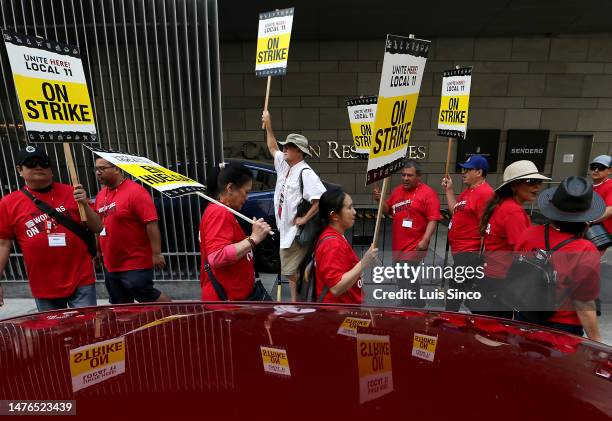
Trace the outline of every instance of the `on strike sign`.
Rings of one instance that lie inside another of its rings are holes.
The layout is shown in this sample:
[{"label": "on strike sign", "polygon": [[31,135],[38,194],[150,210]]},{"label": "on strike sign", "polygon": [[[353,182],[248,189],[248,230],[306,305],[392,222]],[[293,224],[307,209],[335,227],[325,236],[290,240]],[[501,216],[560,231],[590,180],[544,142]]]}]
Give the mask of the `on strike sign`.
[{"label": "on strike sign", "polygon": [[119,375],[125,373],[125,341],[124,337],[117,338],[87,345],[74,349],[70,350],[70,359],[69,363],[72,380],[72,387],[74,392]]},{"label": "on strike sign", "polygon": [[286,9],[263,13],[260,14],[256,58],[256,65],[255,72],[258,77],[281,75],[286,74],[291,33],[294,11],[294,7]]},{"label": "on strike sign", "polygon": [[92,107],[78,47],[4,30],[3,37],[8,55],[18,99],[29,142],[97,142],[96,131]]},{"label": "on strike sign", "polygon": [[357,327],[357,334],[356,339],[359,376],[360,404],[383,396],[393,391],[393,382],[391,360],[390,336],[378,330],[367,327]]},{"label": "on strike sign", "polygon": [[438,122],[438,135],[457,138],[465,139],[467,129],[469,100],[471,84],[472,68],[463,68],[448,70],[443,72],[441,100],[439,117]]},{"label": "on strike sign", "polygon": [[368,155],[371,146],[372,126],[376,113],[377,96],[371,96],[369,97],[358,98],[347,100],[346,102],[348,110],[351,129],[354,141],[355,150],[359,154]]},{"label": "on strike sign", "polygon": [[430,41],[391,35],[387,35],[386,45],[384,58],[376,113],[372,131],[372,142],[367,169],[367,184],[386,178],[401,167],[406,154],[425,65],[430,45]]}]

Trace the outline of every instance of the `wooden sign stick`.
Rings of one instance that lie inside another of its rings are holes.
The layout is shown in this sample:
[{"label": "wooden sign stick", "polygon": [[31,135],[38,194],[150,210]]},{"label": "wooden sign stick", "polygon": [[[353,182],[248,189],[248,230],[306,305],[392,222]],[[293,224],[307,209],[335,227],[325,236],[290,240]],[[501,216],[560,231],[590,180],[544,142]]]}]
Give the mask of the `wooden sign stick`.
[{"label": "wooden sign stick", "polygon": [[[73,186],[80,184],[79,182],[77,173],[72,154],[71,148],[69,143],[65,142],[64,141],[63,145],[69,173],[71,180]],[[87,222],[87,217],[85,211],[84,205],[82,203],[78,203],[80,217],[82,222]]]},{"label": "wooden sign stick", "polygon": [[448,178],[449,178],[449,166],[451,157],[452,145],[453,138],[449,136],[448,140],[448,144],[446,161],[445,172],[445,177]]},{"label": "wooden sign stick", "polygon": [[[269,98],[271,83],[271,76],[268,76],[267,79],[267,84],[265,100],[264,105],[264,111],[266,111],[268,110]],[[262,129],[266,128],[265,127],[265,126],[262,122]]]},{"label": "wooden sign stick", "polygon": [[383,180],[383,184],[379,204],[376,222],[375,228],[372,245],[377,248],[378,241],[380,236],[380,228],[383,210],[385,197],[388,189],[389,181],[390,176]]}]

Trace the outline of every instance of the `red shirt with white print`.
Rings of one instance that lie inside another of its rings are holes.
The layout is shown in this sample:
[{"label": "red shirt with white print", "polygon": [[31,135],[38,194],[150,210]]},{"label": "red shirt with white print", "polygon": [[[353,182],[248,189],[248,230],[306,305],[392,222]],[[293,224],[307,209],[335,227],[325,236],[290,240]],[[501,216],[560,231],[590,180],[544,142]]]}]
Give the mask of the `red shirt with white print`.
[{"label": "red shirt with white print", "polygon": [[[85,243],[74,233],[37,208],[33,201],[20,191],[16,191],[4,197],[0,203],[0,238],[18,242],[23,254],[32,295],[36,298],[45,299],[70,297],[78,287],[93,284],[95,280],[92,261]],[[57,211],[75,220],[80,221],[77,203],[74,199],[72,186],[54,182],[49,192],[41,193],[28,189],[32,195],[54,207]]]},{"label": "red shirt with white print", "polygon": [[[202,301],[218,301],[219,299],[204,267],[209,254],[222,250],[227,246],[244,240],[246,236],[233,214],[226,209],[211,202],[206,208],[203,214],[200,225],[200,247],[202,262],[200,281],[202,288]],[[211,269],[213,274],[224,290],[229,300],[244,300],[250,295],[254,287],[254,274],[253,252],[249,251],[246,255],[234,262],[219,266],[218,265]]]},{"label": "red shirt with white print", "polygon": [[429,221],[437,221],[441,219],[440,208],[440,202],[436,192],[430,186],[420,182],[414,189],[406,190],[402,184],[394,189],[386,202],[389,213],[392,217],[392,249],[395,260],[419,260],[425,257],[427,251],[415,252],[417,246],[424,236]]},{"label": "red shirt with white print", "polygon": [[507,272],[511,265],[513,260],[512,252],[515,248],[521,235],[531,224],[530,220],[526,212],[520,204],[512,198],[507,198],[501,202],[493,212],[490,218],[484,235],[485,257],[485,276],[498,279],[505,279]]},{"label": "red shirt with white print", "polygon": [[463,252],[478,252],[480,248],[481,237],[479,232],[481,219],[485,208],[488,202],[493,196],[494,192],[490,185],[486,181],[475,187],[464,190],[459,196],[454,207],[452,218],[449,227],[448,238],[452,253],[455,254]]},{"label": "red shirt with white print", "polygon": [[[609,178],[604,181],[596,185],[593,185],[593,190],[602,197],[605,203],[606,207],[612,206],[612,179]],[[612,234],[612,217],[610,217],[605,220],[602,223],[608,232]]]},{"label": "red shirt with white print", "polygon": [[105,187],[96,196],[95,209],[102,219],[105,228],[100,234],[99,238],[105,266],[109,272],[114,272],[153,268],[152,250],[146,229],[146,224],[159,220],[152,198],[145,188],[129,179],[125,179],[120,185],[113,189]]}]

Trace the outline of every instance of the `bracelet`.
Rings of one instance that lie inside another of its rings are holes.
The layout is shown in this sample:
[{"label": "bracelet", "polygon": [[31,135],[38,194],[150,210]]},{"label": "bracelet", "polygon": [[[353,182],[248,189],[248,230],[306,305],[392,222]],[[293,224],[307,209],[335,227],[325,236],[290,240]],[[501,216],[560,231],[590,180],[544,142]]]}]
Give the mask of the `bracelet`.
[{"label": "bracelet", "polygon": [[249,236],[247,236],[246,239],[250,244],[251,245],[251,249],[253,250],[255,249],[257,245],[253,239]]}]

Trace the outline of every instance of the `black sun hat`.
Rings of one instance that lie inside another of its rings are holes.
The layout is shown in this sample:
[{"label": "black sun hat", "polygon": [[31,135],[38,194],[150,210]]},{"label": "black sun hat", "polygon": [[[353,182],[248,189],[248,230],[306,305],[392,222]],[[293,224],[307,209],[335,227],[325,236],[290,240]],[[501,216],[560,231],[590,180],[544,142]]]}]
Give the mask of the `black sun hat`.
[{"label": "black sun hat", "polygon": [[595,220],[602,216],[605,210],[606,205],[601,197],[593,192],[592,185],[583,177],[571,176],[564,179],[559,186],[547,189],[541,192],[538,199],[539,208],[544,216],[554,221],[575,222],[586,222]]}]

